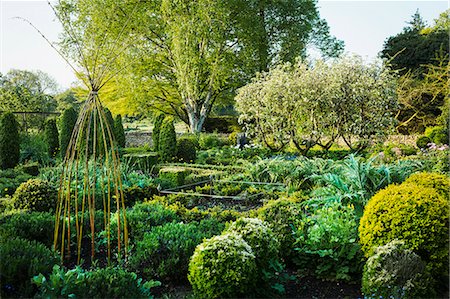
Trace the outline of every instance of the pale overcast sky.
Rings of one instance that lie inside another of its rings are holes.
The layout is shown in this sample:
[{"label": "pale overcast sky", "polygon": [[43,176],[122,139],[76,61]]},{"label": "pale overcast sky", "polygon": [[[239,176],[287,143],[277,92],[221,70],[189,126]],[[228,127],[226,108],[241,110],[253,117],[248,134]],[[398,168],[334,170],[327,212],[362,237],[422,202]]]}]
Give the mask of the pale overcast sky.
[{"label": "pale overcast sky", "polygon": [[[376,57],[387,37],[400,33],[417,9],[428,24],[432,24],[434,19],[450,6],[448,1],[355,1],[319,0],[318,4],[321,17],[326,19],[331,29],[331,33],[345,42],[347,52],[359,54],[369,59]],[[46,1],[39,0],[31,1],[10,1],[0,0],[0,15],[1,21],[0,26],[0,72],[5,73],[12,68],[32,70],[41,70],[49,74],[64,88],[68,87],[76,80],[71,69],[31,26],[24,22],[13,18],[18,16],[28,19],[52,41],[56,41],[61,28]]]}]

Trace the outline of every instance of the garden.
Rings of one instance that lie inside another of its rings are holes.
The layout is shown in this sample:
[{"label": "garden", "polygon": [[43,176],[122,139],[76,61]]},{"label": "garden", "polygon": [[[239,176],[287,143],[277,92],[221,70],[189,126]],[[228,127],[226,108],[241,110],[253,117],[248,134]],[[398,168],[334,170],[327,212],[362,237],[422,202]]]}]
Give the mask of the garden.
[{"label": "garden", "polygon": [[[335,51],[327,61],[285,56],[278,65],[245,69],[248,78],[233,68],[248,54],[215,45],[226,45],[249,30],[250,2],[234,3],[233,9],[242,10],[245,3],[249,15],[240,15],[238,24],[229,20],[230,8],[214,1],[200,1],[196,4],[163,0],[158,11],[126,1],[103,6],[103,1],[61,1],[53,9],[66,30],[61,46],[70,59],[76,58],[83,71],[78,75],[86,85],[54,98],[28,94],[39,107],[52,102],[43,113],[31,112],[24,117],[14,109],[25,96],[11,73],[2,78],[0,128],[0,295],[4,298],[449,298],[449,191],[448,56],[437,50],[428,64],[418,63],[405,73],[403,52],[391,59],[368,62],[359,57],[340,53],[340,42],[327,33],[319,38]],[[123,63],[134,62],[144,41],[162,50],[149,52],[117,81],[112,79]],[[129,103],[142,103],[147,94],[146,112],[125,113]],[[132,92],[127,101],[114,89],[124,83]],[[158,82],[149,83],[143,79],[144,64]],[[423,35],[442,34],[441,22],[434,25]],[[141,81],[158,89],[158,95],[142,86],[126,85]],[[188,30],[193,19],[199,24],[197,31]],[[415,32],[413,26],[392,39]],[[182,37],[194,39],[194,45],[180,42]],[[122,45],[137,45],[135,50],[123,51]],[[150,28],[142,28],[141,19],[146,17]],[[242,52],[257,50],[244,43]],[[218,24],[207,17],[212,14],[223,22]],[[201,37],[210,39],[211,44],[202,45]],[[108,30],[99,28],[100,23],[109,24]],[[394,47],[387,40],[385,52]],[[161,12],[148,14],[144,8]],[[238,26],[230,33],[226,26]],[[320,18],[311,23],[319,27]],[[290,10],[277,12],[288,16]]]}]

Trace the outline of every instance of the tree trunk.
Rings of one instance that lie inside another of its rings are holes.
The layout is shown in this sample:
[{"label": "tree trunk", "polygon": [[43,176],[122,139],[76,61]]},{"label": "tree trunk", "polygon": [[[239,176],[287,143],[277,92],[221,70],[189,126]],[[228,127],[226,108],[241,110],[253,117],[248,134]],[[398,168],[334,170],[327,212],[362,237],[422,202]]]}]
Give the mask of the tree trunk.
[{"label": "tree trunk", "polygon": [[186,109],[186,113],[188,117],[189,127],[189,131],[192,133],[199,133],[202,131],[203,125],[210,111],[214,101],[214,97],[212,95],[212,88],[210,88],[204,100],[186,98],[184,101]]}]

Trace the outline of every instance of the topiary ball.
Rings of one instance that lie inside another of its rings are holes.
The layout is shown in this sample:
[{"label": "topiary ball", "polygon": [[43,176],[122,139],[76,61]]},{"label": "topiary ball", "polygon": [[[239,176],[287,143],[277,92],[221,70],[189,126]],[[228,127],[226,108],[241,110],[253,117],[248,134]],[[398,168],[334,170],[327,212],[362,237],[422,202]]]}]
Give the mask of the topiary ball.
[{"label": "topiary ball", "polygon": [[376,247],[384,245],[395,239],[404,240],[406,248],[413,250],[432,268],[433,272],[443,274],[448,273],[449,227],[449,211],[448,200],[441,195],[438,190],[408,183],[398,185],[391,185],[375,194],[369,201],[365,208],[364,214],[360,221],[359,233],[362,249],[367,257],[372,255]]},{"label": "topiary ball", "polygon": [[55,209],[57,203],[58,191],[49,183],[45,181],[38,179],[31,179],[23,183],[18,187],[13,196],[13,204],[15,208],[20,209],[28,209],[32,211],[38,211],[42,212],[51,211]]},{"label": "topiary ball", "polygon": [[425,136],[422,136],[417,139],[416,144],[419,149],[427,149],[429,143],[432,143],[432,141],[429,137]]},{"label": "topiary ball", "polygon": [[190,163],[195,161],[196,157],[196,144],[191,140],[193,139],[189,138],[183,137],[184,138],[180,138],[177,142],[177,151],[176,158],[181,162],[185,162]]},{"label": "topiary ball", "polygon": [[387,244],[376,248],[374,254],[367,261],[364,268],[362,283],[362,291],[365,298],[429,298],[435,296],[433,285],[433,279],[426,270],[425,264],[419,256],[405,246],[404,241],[394,240]]},{"label": "topiary ball", "polygon": [[243,239],[241,235],[235,232],[231,232],[208,239],[196,247],[195,251],[190,261],[188,278],[193,288],[196,298],[224,298],[241,297],[254,288],[256,276],[256,267],[255,256],[249,244]]},{"label": "topiary ball", "polygon": [[445,198],[449,198],[450,193],[450,179],[448,176],[437,173],[422,172],[413,174],[404,182],[405,184],[409,183],[428,188],[433,188]]}]

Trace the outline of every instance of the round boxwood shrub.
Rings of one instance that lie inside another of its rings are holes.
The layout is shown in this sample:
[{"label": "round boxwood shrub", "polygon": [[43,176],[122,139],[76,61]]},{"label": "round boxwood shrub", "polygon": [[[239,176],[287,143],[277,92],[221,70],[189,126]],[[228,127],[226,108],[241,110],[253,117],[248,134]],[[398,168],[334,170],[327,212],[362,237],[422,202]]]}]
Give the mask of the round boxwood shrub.
[{"label": "round boxwood shrub", "polygon": [[432,141],[429,137],[425,136],[422,136],[418,138],[416,142],[417,147],[421,149],[427,149],[429,143],[432,143]]},{"label": "round boxwood shrub", "polygon": [[56,121],[55,119],[50,119],[46,121],[44,131],[45,140],[46,140],[48,147],[48,152],[50,157],[54,157],[58,154],[59,150],[59,143],[58,132],[57,128]]},{"label": "round boxwood shrub", "polygon": [[177,151],[176,158],[181,162],[186,162],[190,163],[195,161],[196,157],[196,146],[194,142],[193,142],[191,138],[181,137],[177,142]]},{"label": "round boxwood shrub", "polygon": [[53,265],[59,262],[59,258],[57,254],[41,244],[34,241],[30,241],[17,238],[0,240],[0,270],[1,298],[17,297],[28,298],[32,297],[38,289],[30,283],[32,278],[40,273],[47,274],[51,272]]},{"label": "round boxwood shrub", "polygon": [[177,152],[177,143],[175,130],[174,125],[174,121],[172,117],[166,117],[162,123],[159,136],[159,145],[158,143],[159,151],[159,156],[162,161],[167,162],[173,160]]},{"label": "round boxwood shrub", "polygon": [[432,269],[433,273],[446,274],[448,270],[449,230],[449,212],[448,199],[444,198],[437,190],[409,183],[404,183],[400,185],[391,185],[375,194],[369,201],[365,208],[364,214],[360,221],[359,233],[362,249],[368,258],[372,255],[376,247],[384,245],[395,239],[404,240],[406,248],[410,249],[417,253],[428,265]]},{"label": "round boxwood shrub", "polygon": [[63,111],[63,113],[61,119],[60,145],[61,157],[65,157],[68,146],[71,138],[72,132],[74,128],[78,117],[77,113],[73,107],[71,107]]},{"label": "round boxwood shrub", "polygon": [[117,144],[120,148],[124,148],[126,144],[126,140],[125,136],[124,129],[122,121],[122,116],[119,114],[115,117],[114,122],[114,133]]},{"label": "round boxwood shrub", "polygon": [[154,118],[152,135],[153,145],[153,150],[157,152],[159,151],[159,142],[161,126],[165,118],[165,114],[161,113]]},{"label": "round boxwood shrub", "polygon": [[189,271],[188,278],[193,288],[196,298],[226,298],[241,297],[248,294],[254,287],[256,279],[256,267],[255,256],[251,248],[241,235],[235,232],[231,232],[208,239],[197,246],[189,264]]},{"label": "round boxwood shrub", "polygon": [[417,185],[422,187],[433,188],[445,198],[449,198],[450,186],[450,179],[448,176],[437,173],[421,172],[413,174],[404,182],[405,184],[409,183]]},{"label": "round boxwood shrub", "polygon": [[13,204],[15,208],[20,209],[28,209],[34,211],[39,211],[44,212],[54,210],[56,206],[58,193],[56,189],[49,183],[45,181],[38,179],[31,179],[24,183],[23,183],[18,187],[13,196]]},{"label": "round boxwood shrub", "polygon": [[426,270],[426,265],[419,256],[405,246],[404,241],[394,240],[387,244],[376,248],[373,255],[368,259],[365,265],[362,281],[362,291],[365,298],[426,298],[435,297],[432,278]]},{"label": "round boxwood shrub", "polygon": [[20,141],[18,129],[18,123],[15,117],[12,113],[8,112],[1,115],[0,120],[0,169],[6,169],[15,167],[19,163],[20,155]]}]

